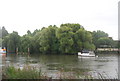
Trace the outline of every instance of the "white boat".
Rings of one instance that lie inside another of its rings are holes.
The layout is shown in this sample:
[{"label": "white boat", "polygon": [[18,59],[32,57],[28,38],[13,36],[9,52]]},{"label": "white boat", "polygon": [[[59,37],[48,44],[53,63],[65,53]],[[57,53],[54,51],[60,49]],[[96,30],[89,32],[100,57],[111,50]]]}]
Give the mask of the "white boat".
[{"label": "white boat", "polygon": [[80,56],[87,57],[95,57],[95,53],[92,51],[81,51],[83,52],[78,52],[79,57]]},{"label": "white boat", "polygon": [[0,54],[6,54],[6,49],[4,47],[3,50],[0,46]]}]

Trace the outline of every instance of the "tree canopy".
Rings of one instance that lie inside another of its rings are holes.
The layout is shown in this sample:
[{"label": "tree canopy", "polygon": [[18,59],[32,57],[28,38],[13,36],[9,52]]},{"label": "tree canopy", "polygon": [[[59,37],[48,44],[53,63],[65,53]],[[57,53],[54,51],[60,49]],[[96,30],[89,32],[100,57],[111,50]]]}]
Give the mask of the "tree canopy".
[{"label": "tree canopy", "polygon": [[93,38],[93,43],[95,44],[96,48],[100,47],[105,45],[109,47],[109,46],[113,47],[114,46],[114,42],[112,38],[108,37],[108,34],[102,31],[98,30],[99,31],[94,31],[92,32]]},{"label": "tree canopy", "polygon": [[18,35],[18,32],[14,31],[12,33],[8,33],[8,31],[4,28],[6,27],[2,27],[2,35],[2,46],[7,48],[7,52],[16,52],[16,48],[19,48],[19,52],[27,52],[29,47],[30,51],[30,53],[35,53],[52,54],[72,54],[76,53],[85,49],[90,50],[94,50],[102,45],[107,45],[112,47],[114,43],[113,39],[109,37],[108,38],[108,34],[100,30],[91,32],[86,30],[85,29],[82,25],[78,24],[73,24],[67,23],[65,24],[61,24],[60,27],[58,27],[55,25],[51,25],[47,27],[44,27],[40,29],[37,29],[33,32],[32,33],[29,29],[27,32],[28,33],[22,36]]}]

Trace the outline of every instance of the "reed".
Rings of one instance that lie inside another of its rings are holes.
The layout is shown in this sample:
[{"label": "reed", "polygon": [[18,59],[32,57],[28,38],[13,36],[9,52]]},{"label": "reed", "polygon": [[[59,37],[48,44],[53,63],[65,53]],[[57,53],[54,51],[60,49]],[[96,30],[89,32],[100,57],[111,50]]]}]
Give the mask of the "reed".
[{"label": "reed", "polygon": [[8,66],[5,70],[4,68],[2,75],[3,73],[2,77],[3,75],[3,79],[43,79],[48,78],[46,76],[42,74],[40,67],[39,70],[38,69],[37,71],[35,67],[28,66],[24,66],[21,70],[20,68],[16,68],[13,66]]},{"label": "reed", "polygon": [[[15,68],[14,66],[10,66],[6,67],[7,68],[3,70],[3,76],[2,74],[4,80],[5,79],[47,79],[48,80],[53,78],[51,77],[49,77],[44,74],[46,73],[42,73],[41,68],[37,69],[39,68],[36,69],[36,67],[32,67],[32,66],[27,65],[25,66],[21,69],[19,68]],[[101,81],[120,81],[116,78],[112,79],[111,80],[109,76],[106,77],[104,76],[100,73],[98,73],[99,78],[97,80],[94,78],[89,74],[83,75],[85,76],[77,75],[79,76],[74,75],[72,68],[70,72],[69,71],[67,75],[63,73],[67,72],[62,68],[58,74],[59,75],[55,78],[58,79],[59,79],[63,81],[66,79],[68,79],[68,81],[71,79],[75,79],[74,80],[76,79],[80,79],[84,81],[84,79],[87,79],[85,81],[98,81],[96,80]]]}]

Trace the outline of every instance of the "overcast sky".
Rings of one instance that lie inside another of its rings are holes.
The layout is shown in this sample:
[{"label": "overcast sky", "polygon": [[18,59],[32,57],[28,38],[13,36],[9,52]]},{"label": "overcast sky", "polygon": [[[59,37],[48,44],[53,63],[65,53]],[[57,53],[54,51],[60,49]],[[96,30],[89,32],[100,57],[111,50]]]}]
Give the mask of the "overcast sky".
[{"label": "overcast sky", "polygon": [[0,27],[5,26],[5,27],[10,34],[13,30],[18,32],[20,36],[21,35],[26,34],[27,30],[29,30],[33,32],[36,29],[41,29],[42,27],[46,27],[50,25],[55,25],[59,26],[60,24],[69,23],[78,23],[82,25],[87,30],[92,31],[97,30],[101,30],[109,34],[109,36],[116,40],[117,38],[118,40],[118,1],[120,0],[0,0]]}]

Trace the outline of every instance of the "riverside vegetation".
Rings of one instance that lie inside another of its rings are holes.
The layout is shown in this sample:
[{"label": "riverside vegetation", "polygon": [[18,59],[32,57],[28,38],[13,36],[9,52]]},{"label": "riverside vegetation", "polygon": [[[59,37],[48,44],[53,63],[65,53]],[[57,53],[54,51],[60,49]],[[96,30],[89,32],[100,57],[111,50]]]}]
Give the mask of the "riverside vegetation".
[{"label": "riverside vegetation", "polygon": [[[22,69],[18,68],[16,68],[13,66],[9,66],[5,69],[3,71],[3,79],[48,79],[53,77],[49,77],[44,73],[42,72],[40,68],[38,70],[38,68],[27,65],[25,65]],[[84,73],[82,72],[86,72],[84,71],[82,71],[81,70],[81,74],[76,75],[78,76],[74,76],[72,73],[72,69],[71,72],[67,73],[69,74],[63,74],[67,71],[65,69],[61,68],[59,74],[58,72],[58,76],[55,78],[60,79],[79,79],[77,78],[81,79],[86,78],[90,79],[93,77],[90,75],[80,75]]]},{"label": "riverside vegetation", "polygon": [[[49,81],[51,78],[52,80],[52,77],[48,77],[44,72],[43,74],[40,68],[38,70],[36,67],[28,66],[30,65],[25,65],[22,69],[18,68],[16,68],[13,66],[9,66],[1,72],[4,72],[2,74],[2,78],[5,79],[47,79]],[[92,75],[89,74],[88,76],[88,74],[84,74],[83,76],[83,72],[85,71],[81,71],[81,74],[79,74],[76,76],[75,77],[72,73],[72,71],[71,69],[71,73],[70,71],[67,75],[63,74],[66,72],[65,70],[61,68],[60,72],[59,72],[57,77],[55,78],[60,79],[89,79],[85,81],[91,80],[89,81],[94,81],[94,77],[93,79]],[[114,78],[115,79],[110,79],[110,77],[108,76],[106,77],[104,76],[100,73],[98,73],[98,79],[101,81],[105,81],[103,80],[107,81],[105,80],[110,81],[118,81],[118,79]]]},{"label": "riverside vegetation", "polygon": [[43,27],[42,29],[36,29],[32,34],[28,29],[27,34],[26,34],[22,36],[19,35],[18,32],[14,31],[12,33],[8,33],[4,26],[0,31],[1,33],[2,31],[2,39],[0,40],[2,43],[2,47],[4,47],[6,48],[8,53],[15,53],[16,51],[21,52],[28,52],[28,47],[30,52],[30,53],[34,53],[53,54],[75,54],[79,51],[84,50],[82,49],[94,50],[102,45],[106,45],[108,47],[118,47],[116,42],[110,37],[109,38],[108,34],[100,30],[91,32],[92,31],[87,31],[83,26],[79,24],[74,24],[69,23],[65,24],[61,24],[60,27],[58,27],[55,25],[53,26],[51,25],[47,27]]}]

